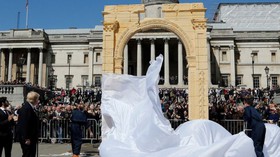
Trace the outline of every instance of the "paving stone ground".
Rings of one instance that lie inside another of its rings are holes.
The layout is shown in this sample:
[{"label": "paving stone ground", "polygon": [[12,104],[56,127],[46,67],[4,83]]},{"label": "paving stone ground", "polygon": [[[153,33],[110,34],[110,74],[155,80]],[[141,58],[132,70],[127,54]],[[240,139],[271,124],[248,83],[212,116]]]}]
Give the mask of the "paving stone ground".
[{"label": "paving stone ground", "polygon": [[[38,157],[72,157],[71,146],[71,144],[70,143],[58,144],[40,143],[39,144],[39,150]],[[99,144],[98,143],[96,144],[84,143],[82,146],[81,153],[80,157],[99,157],[98,153],[98,149],[97,149]],[[12,153],[12,157],[21,157],[22,154],[20,144],[18,143],[14,143],[13,146]],[[4,157],[4,153],[3,151],[3,155]]]}]

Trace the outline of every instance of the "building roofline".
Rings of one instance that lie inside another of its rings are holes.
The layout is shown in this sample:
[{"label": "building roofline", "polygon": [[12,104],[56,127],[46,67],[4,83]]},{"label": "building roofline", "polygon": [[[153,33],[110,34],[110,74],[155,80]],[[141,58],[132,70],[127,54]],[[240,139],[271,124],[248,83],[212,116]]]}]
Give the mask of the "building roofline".
[{"label": "building roofline", "polygon": [[238,3],[219,3],[218,7],[216,8],[218,9],[221,7],[219,6],[226,5],[250,5],[255,4],[259,5],[263,4],[267,5],[274,4],[280,4],[280,2],[242,2]]}]

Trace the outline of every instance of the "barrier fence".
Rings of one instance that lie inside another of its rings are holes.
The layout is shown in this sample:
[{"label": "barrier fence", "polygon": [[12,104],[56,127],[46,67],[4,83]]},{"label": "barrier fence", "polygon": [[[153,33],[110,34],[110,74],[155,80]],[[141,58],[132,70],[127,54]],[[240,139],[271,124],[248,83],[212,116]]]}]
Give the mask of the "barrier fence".
[{"label": "barrier fence", "polygon": [[[42,142],[49,142],[53,143],[66,142],[70,142],[71,133],[70,130],[70,124],[71,124],[69,120],[49,120],[42,119],[44,120],[40,120],[40,127],[39,140]],[[82,127],[83,134],[83,140],[85,141],[89,141],[93,144],[93,141],[99,141],[101,138],[101,120],[98,121],[94,119],[89,119],[88,121],[90,130],[89,132],[89,130],[84,127]],[[218,123],[221,125],[232,134],[236,134],[243,131],[249,131],[245,128],[247,128],[247,123],[242,120],[222,120]],[[172,127],[172,128],[176,129],[179,125],[187,121],[183,120],[176,120],[172,119],[170,120],[169,120]],[[90,137],[90,131],[94,134]],[[279,126],[280,123],[275,124]],[[14,131],[15,133],[16,131],[16,126]]]},{"label": "barrier fence", "polygon": [[[44,121],[44,120],[40,122],[40,135],[39,139],[42,141],[46,141],[51,140],[49,141],[53,143],[58,142],[69,141],[71,136],[71,133],[70,128],[71,122],[68,120],[56,120]],[[100,139],[101,133],[101,127],[100,122],[94,119],[89,119],[88,121],[90,130],[86,129],[86,127],[82,126],[82,132],[83,140],[87,140],[91,141],[91,144],[94,140],[98,141]],[[90,132],[90,131],[93,133],[91,137]]]},{"label": "barrier fence", "polygon": [[236,134],[245,130],[247,127],[246,123],[242,120],[223,120],[218,123],[222,126],[232,134]]}]

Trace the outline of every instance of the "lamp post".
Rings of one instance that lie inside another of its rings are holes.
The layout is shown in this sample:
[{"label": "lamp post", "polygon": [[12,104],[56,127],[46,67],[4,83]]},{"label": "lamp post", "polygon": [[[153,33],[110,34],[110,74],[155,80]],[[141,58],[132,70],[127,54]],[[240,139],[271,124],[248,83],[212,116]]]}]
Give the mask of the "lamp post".
[{"label": "lamp post", "polygon": [[23,55],[19,58],[18,63],[20,69],[19,72],[19,79],[18,79],[21,83],[23,80],[23,76],[22,78],[23,70],[23,65],[24,65],[26,60],[23,56]]},{"label": "lamp post", "polygon": [[50,90],[52,91],[54,87],[54,71],[55,71],[52,67],[50,70]]},{"label": "lamp post", "polygon": [[269,68],[266,66],[264,70],[265,70],[266,75],[267,79],[267,90],[269,87]]},{"label": "lamp post", "polygon": [[67,80],[68,92],[70,89],[70,65],[72,57],[72,55],[68,55],[68,75]]},{"label": "lamp post", "polygon": [[254,53],[251,53],[252,63],[252,79],[253,89],[254,87]]}]

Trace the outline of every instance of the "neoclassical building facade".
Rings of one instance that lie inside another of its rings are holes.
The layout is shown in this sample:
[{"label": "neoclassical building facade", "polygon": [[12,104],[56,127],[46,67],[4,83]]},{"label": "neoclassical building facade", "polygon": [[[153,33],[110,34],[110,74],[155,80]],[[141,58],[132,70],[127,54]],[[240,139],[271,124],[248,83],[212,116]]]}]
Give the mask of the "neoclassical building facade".
[{"label": "neoclassical building facade", "polygon": [[[279,85],[280,73],[280,27],[279,23],[280,19],[280,3],[222,3],[218,7],[213,20],[209,19],[206,26],[207,40],[206,44],[208,55],[204,61],[208,68],[209,87],[247,85],[247,87],[263,88],[274,85]],[[45,87],[53,86],[67,89],[74,88],[90,88],[93,86],[100,86],[103,72],[110,71],[105,69],[102,65],[107,64],[104,60],[103,41],[105,40],[104,29],[114,29],[113,27],[122,27],[122,25],[118,25],[110,27],[104,26],[96,26],[95,28],[83,29],[74,28],[49,30],[39,29],[16,29],[0,31],[0,81],[6,82],[15,80],[29,82]],[[145,75],[147,69],[150,61],[160,54],[164,55],[165,59],[160,76],[160,87],[165,88],[188,88],[189,74],[190,65],[187,59],[189,52],[178,35],[162,27],[141,31],[134,34],[124,46],[123,53],[123,58],[119,67],[115,67],[118,73],[129,74],[137,76]],[[161,21],[162,17],[171,16],[184,19],[184,16],[178,17],[179,12],[168,12],[164,11],[164,4],[178,4],[179,1],[148,1],[144,1],[139,6],[144,8],[144,12],[135,13],[135,18],[156,18]],[[264,70],[267,66],[269,69],[268,75]],[[206,43],[194,43],[199,46]],[[195,12],[187,12],[190,14],[195,14]],[[105,10],[102,15],[106,16]],[[169,23],[160,23],[163,25]]]},{"label": "neoclassical building facade", "polygon": [[[279,71],[280,61],[280,18],[278,15],[280,12],[280,2],[275,3],[223,3],[218,6],[213,22],[208,22],[208,30],[209,34],[208,38],[209,48],[209,55],[211,62],[211,83],[223,86],[237,85],[244,84],[251,88],[265,88],[268,86],[275,86],[279,85],[280,69]],[[267,69],[267,74],[265,70],[265,69]]]}]

